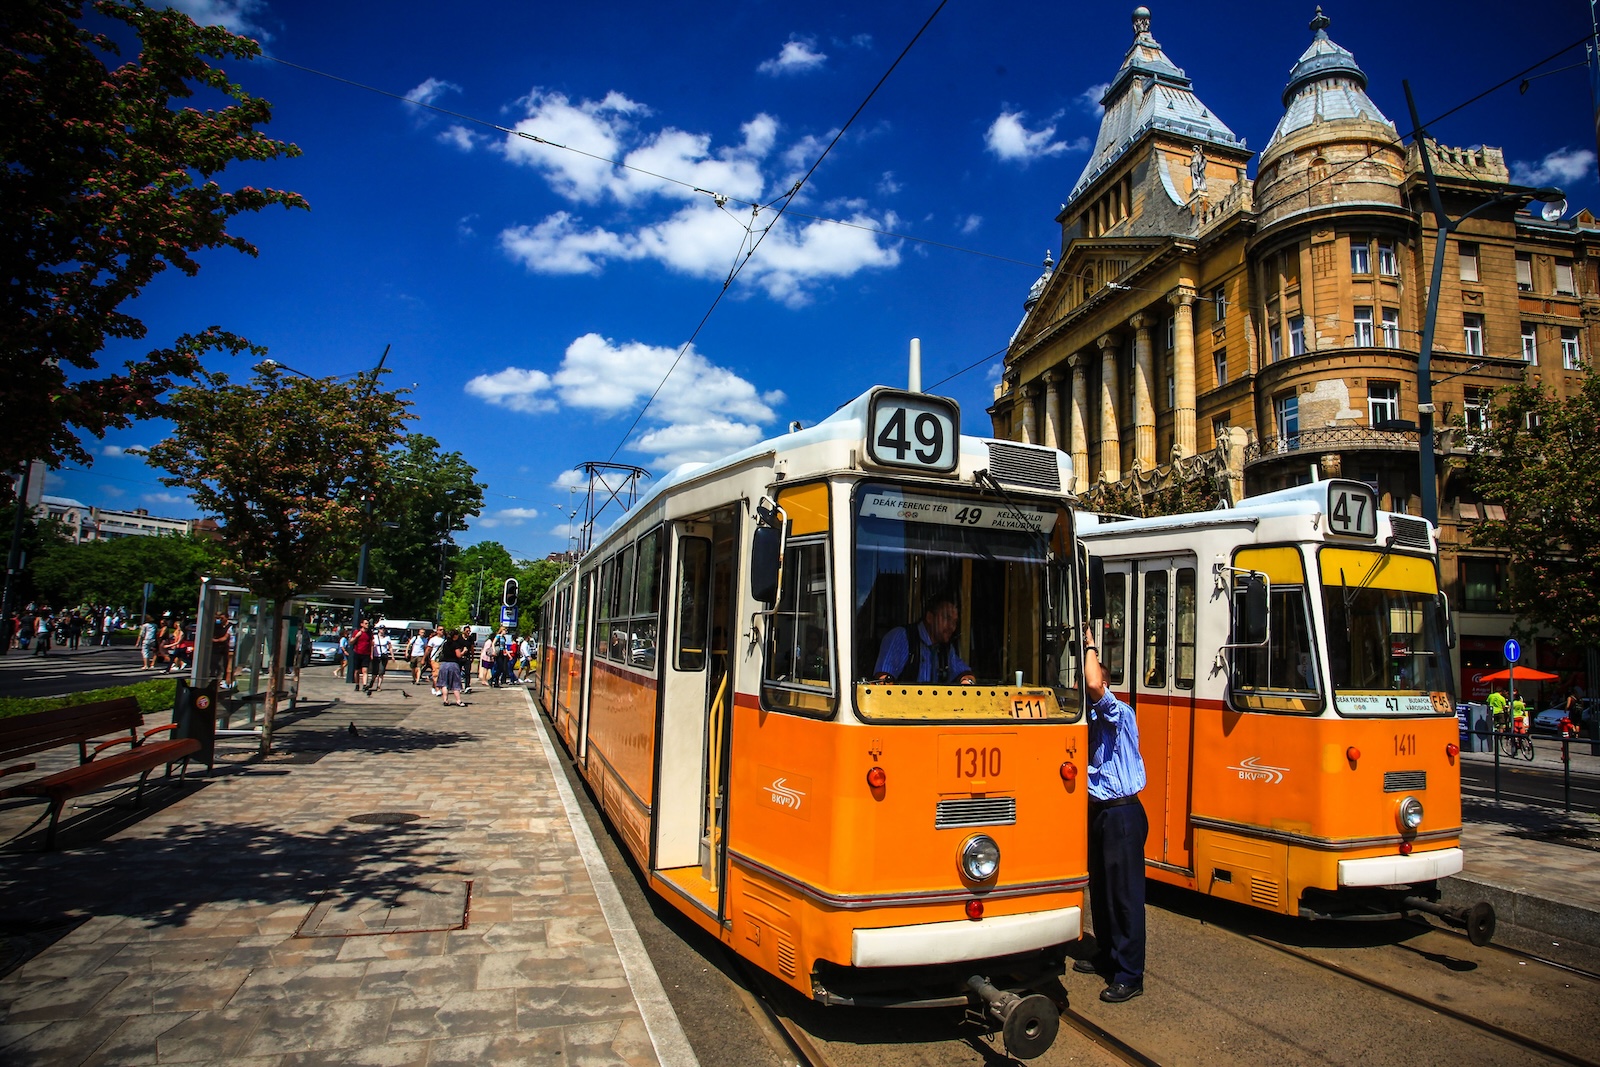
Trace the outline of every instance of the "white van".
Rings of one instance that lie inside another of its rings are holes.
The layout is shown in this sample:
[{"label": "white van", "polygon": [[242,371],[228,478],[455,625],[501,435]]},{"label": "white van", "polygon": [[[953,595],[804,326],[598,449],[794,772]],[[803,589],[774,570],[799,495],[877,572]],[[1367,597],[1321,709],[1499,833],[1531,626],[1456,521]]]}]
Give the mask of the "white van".
[{"label": "white van", "polygon": [[413,633],[420,629],[431,633],[435,626],[433,622],[425,620],[405,619],[381,619],[375,623],[374,631],[380,628],[387,630],[390,638],[398,642],[402,642],[410,638]]},{"label": "white van", "polygon": [[485,642],[496,632],[493,627],[485,625],[469,625],[463,628],[463,632],[470,632],[474,637],[474,647],[481,650]]}]

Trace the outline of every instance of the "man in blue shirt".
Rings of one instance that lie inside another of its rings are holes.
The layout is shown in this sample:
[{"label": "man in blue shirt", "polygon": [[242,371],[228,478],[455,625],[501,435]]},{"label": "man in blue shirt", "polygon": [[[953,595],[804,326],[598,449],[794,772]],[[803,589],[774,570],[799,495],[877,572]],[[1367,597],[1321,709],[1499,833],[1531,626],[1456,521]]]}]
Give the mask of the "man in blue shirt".
[{"label": "man in blue shirt", "polygon": [[1111,692],[1095,646],[1086,646],[1084,660],[1085,683],[1090,700],[1088,780],[1089,808],[1089,885],[1091,916],[1098,949],[1096,956],[1074,963],[1074,971],[1106,974],[1111,982],[1099,997],[1107,1003],[1122,1003],[1142,994],[1146,944],[1144,846],[1149,830],[1147,816],[1138,796],[1147,780],[1140,751],[1135,711]]},{"label": "man in blue shirt", "polygon": [[[971,669],[958,655],[951,642],[959,623],[959,609],[949,596],[938,596],[929,602],[922,623],[891,629],[882,640],[875,670],[876,677],[882,681],[948,683],[956,681],[964,685],[974,684],[975,677]],[[912,633],[916,635],[916,644],[911,639]]]}]

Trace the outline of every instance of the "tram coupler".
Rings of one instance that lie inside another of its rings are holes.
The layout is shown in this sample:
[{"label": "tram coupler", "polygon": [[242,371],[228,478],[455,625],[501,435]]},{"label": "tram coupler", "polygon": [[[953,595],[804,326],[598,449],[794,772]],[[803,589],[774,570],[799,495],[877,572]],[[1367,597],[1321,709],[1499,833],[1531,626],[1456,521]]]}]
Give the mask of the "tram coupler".
[{"label": "tram coupler", "polygon": [[1453,907],[1416,896],[1409,896],[1402,899],[1402,905],[1408,908],[1422,911],[1441,917],[1454,926],[1464,928],[1471,943],[1480,947],[1488,944],[1492,939],[1496,926],[1496,918],[1493,906],[1484,900],[1466,907]]},{"label": "tram coupler", "polygon": [[1053,1043],[1059,1028],[1059,1010],[1051,999],[1039,993],[1023,995],[999,989],[983,976],[974,975],[966,982],[973,995],[982,1002],[984,1014],[999,1022],[1007,1054],[1019,1059],[1033,1059],[1045,1052]]}]

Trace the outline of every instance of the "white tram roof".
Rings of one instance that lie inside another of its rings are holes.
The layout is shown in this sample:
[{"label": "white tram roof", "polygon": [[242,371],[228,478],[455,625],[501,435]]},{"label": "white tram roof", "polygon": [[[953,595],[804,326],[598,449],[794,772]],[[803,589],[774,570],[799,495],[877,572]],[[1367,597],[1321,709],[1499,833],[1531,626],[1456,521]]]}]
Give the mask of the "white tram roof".
[{"label": "white tram roof", "polygon": [[[802,469],[788,469],[787,478],[796,479],[832,471],[854,471],[867,474],[880,473],[887,477],[916,476],[916,471],[880,471],[862,465],[858,456],[855,467],[851,467],[851,452],[864,441],[873,389],[868,389],[814,425],[769,438],[713,461],[682,463],[666,474],[627,511],[596,535],[596,546],[640,513],[646,512],[670,491],[744,465],[768,455],[799,463]],[[990,469],[995,446],[1014,452],[1048,454],[1053,460],[1058,488],[1021,483],[1000,473],[999,480],[1006,489],[1025,493],[1050,492],[1057,497],[1069,497],[1073,483],[1071,457],[1057,449],[961,434],[958,476],[931,477],[929,481],[971,485],[976,471]]]}]

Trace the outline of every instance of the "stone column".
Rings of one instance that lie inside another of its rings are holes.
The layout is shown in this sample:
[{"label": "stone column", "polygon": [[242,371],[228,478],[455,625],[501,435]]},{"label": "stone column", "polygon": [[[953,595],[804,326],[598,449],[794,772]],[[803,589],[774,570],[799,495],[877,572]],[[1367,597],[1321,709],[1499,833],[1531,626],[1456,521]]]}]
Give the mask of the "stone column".
[{"label": "stone column", "polygon": [[1082,352],[1071,356],[1069,362],[1072,373],[1072,414],[1069,436],[1074,476],[1074,492],[1081,494],[1087,491],[1089,484],[1088,472],[1087,429],[1089,417],[1089,400],[1087,395],[1086,378],[1087,357]]},{"label": "stone column", "polygon": [[1031,381],[1018,386],[1022,398],[1019,431],[1016,439],[1023,443],[1037,443],[1037,409],[1035,399],[1038,387]]},{"label": "stone column", "polygon": [[1042,443],[1048,447],[1060,449],[1064,445],[1063,422],[1063,407],[1060,386],[1064,376],[1058,368],[1052,368],[1042,376],[1043,386],[1044,426]]},{"label": "stone column", "polygon": [[1128,321],[1135,331],[1134,350],[1134,450],[1133,465],[1136,470],[1147,471],[1156,467],[1155,422],[1155,370],[1150,333],[1153,317],[1141,311]]},{"label": "stone column", "polygon": [[1100,428],[1100,451],[1101,473],[1107,480],[1116,481],[1121,478],[1120,461],[1120,432],[1117,417],[1118,384],[1117,379],[1117,342],[1111,335],[1103,335],[1096,342],[1101,351]]},{"label": "stone column", "polygon": [[1193,306],[1196,294],[1192,288],[1181,287],[1167,297],[1174,308],[1175,322],[1174,379],[1176,395],[1174,413],[1174,451],[1185,458],[1196,453],[1196,381]]}]

